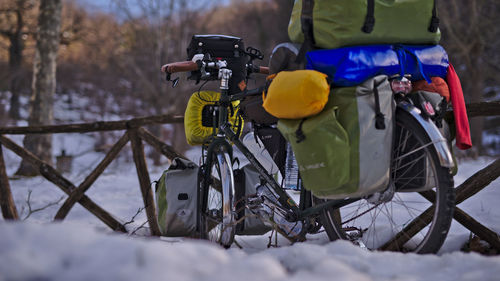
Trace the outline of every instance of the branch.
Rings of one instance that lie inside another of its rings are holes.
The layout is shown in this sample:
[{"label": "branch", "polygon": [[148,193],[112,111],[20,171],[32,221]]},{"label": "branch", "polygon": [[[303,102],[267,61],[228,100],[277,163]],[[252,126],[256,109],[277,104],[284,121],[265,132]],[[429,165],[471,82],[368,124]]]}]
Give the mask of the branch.
[{"label": "branch", "polygon": [[135,218],[146,208],[142,207],[138,209],[136,213],[131,219],[130,221],[124,223],[123,225],[126,226],[127,224],[131,224],[131,223],[135,222]]},{"label": "branch", "polygon": [[28,196],[26,200],[26,201],[28,208],[28,214],[23,219],[23,221],[27,219],[34,213],[42,211],[52,206],[59,204],[64,198],[64,196],[61,196],[57,201],[51,202],[39,208],[33,209],[31,205],[31,198],[32,190],[29,190],[28,192]]},{"label": "branch", "polygon": [[131,232],[129,236],[134,235],[135,235],[137,231],[143,228],[144,228],[144,227],[149,221],[150,220],[146,220],[145,222]]}]

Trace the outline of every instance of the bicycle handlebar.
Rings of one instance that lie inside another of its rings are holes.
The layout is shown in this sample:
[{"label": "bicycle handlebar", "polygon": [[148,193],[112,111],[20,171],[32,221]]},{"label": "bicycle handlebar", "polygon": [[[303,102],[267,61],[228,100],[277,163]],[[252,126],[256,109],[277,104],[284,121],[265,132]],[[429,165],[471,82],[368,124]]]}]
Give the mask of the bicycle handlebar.
[{"label": "bicycle handlebar", "polygon": [[259,66],[258,69],[259,69],[258,72],[255,73],[258,73],[268,75],[270,74],[269,69],[269,67]]},{"label": "bicycle handlebar", "polygon": [[199,69],[199,65],[195,62],[191,61],[183,61],[181,62],[177,62],[166,64],[161,67],[161,71],[172,74],[173,73],[180,72],[195,71]]},{"label": "bicycle handlebar", "polygon": [[[196,62],[190,61],[183,61],[181,62],[175,62],[166,64],[161,67],[161,71],[163,72],[172,74],[178,72],[182,72],[195,71],[199,69],[200,69],[200,64]],[[253,65],[251,68],[253,73],[257,73],[269,75],[269,67],[259,66]],[[212,63],[208,63],[207,65],[212,66],[211,64],[216,64]]]}]

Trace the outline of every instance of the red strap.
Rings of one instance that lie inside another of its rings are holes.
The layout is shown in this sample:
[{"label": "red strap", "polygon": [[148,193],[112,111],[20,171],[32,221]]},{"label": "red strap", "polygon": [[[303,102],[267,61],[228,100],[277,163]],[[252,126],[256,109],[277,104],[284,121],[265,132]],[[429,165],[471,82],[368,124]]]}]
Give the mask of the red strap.
[{"label": "red strap", "polygon": [[449,65],[446,78],[449,87],[451,100],[453,108],[456,130],[456,146],[460,149],[464,150],[468,149],[472,147],[469,124],[466,110],[462,87],[459,79],[452,65],[450,63]]}]

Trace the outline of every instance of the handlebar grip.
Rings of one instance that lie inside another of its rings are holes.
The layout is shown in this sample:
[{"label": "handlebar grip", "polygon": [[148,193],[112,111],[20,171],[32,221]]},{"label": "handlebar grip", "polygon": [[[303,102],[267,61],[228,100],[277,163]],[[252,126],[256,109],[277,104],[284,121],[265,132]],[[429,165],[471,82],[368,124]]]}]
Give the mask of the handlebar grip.
[{"label": "handlebar grip", "polygon": [[164,72],[168,73],[185,72],[190,71],[194,71],[199,69],[199,67],[197,63],[192,61],[185,61],[181,62],[176,62],[167,64],[162,66],[161,70]]},{"label": "handlebar grip", "polygon": [[269,75],[270,71],[269,73],[269,67],[267,67],[259,66],[259,72],[260,74],[264,74]]}]

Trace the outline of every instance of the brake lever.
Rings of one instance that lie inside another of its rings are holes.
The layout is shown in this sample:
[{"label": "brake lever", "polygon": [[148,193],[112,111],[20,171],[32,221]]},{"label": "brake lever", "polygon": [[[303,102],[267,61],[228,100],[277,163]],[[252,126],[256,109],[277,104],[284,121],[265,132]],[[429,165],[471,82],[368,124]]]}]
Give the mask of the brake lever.
[{"label": "brake lever", "polygon": [[179,77],[175,78],[172,81],[171,78],[171,73],[167,72],[166,71],[166,76],[165,78],[167,82],[173,81],[172,82],[172,88],[175,88],[178,84],[180,79]]}]

